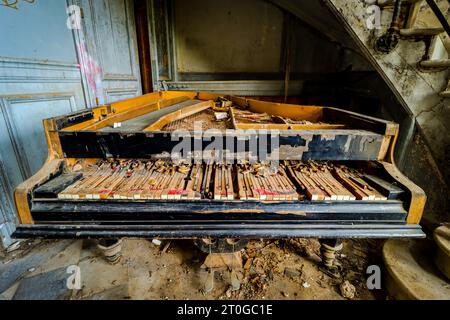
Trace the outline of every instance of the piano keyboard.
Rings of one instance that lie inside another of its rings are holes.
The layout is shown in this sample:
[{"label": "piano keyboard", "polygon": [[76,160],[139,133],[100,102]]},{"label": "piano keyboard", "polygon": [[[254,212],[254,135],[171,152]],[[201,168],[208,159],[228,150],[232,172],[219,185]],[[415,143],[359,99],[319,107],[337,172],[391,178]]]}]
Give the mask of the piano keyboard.
[{"label": "piano keyboard", "polygon": [[99,199],[167,200],[199,200],[203,199],[220,200],[294,201],[307,199],[313,201],[353,201],[357,200],[374,201],[387,200],[387,197],[374,188],[362,172],[345,166],[313,161],[304,162],[298,161],[285,161],[274,169],[268,165],[260,163],[254,164],[174,164],[162,160],[154,161],[102,161],[81,170],[82,177],[58,194],[58,199],[86,199],[90,200]]}]

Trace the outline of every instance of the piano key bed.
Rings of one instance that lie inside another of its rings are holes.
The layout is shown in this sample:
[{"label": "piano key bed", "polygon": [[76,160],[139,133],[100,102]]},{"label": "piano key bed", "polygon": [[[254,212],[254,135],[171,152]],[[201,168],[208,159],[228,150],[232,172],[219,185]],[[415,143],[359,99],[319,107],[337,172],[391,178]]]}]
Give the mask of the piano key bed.
[{"label": "piano key bed", "polygon": [[315,161],[284,161],[276,166],[262,163],[220,164],[174,163],[162,160],[150,161],[108,161],[104,160],[92,165],[75,165],[73,171],[61,175],[38,187],[34,192],[34,199],[56,198],[62,200],[176,200],[224,200],[265,201],[299,201],[303,200],[316,201],[382,201],[399,198],[404,192],[399,186],[363,171],[345,165]]}]

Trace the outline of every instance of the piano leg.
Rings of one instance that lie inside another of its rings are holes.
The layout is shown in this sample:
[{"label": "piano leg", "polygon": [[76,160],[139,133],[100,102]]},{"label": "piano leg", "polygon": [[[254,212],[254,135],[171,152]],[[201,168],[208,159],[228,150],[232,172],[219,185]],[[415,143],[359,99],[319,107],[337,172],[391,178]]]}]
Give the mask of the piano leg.
[{"label": "piano leg", "polygon": [[336,253],[344,248],[341,239],[321,239],[320,241],[321,247],[320,252],[321,250],[322,265],[320,269],[327,274],[335,278],[340,278],[341,265],[336,258]]},{"label": "piano leg", "polygon": [[121,260],[122,256],[122,240],[120,239],[100,239],[97,244],[98,248],[102,251],[105,258],[110,264],[116,264]]}]

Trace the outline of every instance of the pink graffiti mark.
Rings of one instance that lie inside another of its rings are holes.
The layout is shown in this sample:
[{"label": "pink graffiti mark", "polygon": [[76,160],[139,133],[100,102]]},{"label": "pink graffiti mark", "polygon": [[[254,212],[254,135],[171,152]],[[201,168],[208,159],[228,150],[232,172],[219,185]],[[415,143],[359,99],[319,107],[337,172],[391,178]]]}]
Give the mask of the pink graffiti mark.
[{"label": "pink graffiti mark", "polygon": [[264,189],[255,189],[256,192],[261,195],[272,196],[276,196],[281,194],[277,193],[276,193],[268,191]]},{"label": "pink graffiti mark", "polygon": [[96,60],[91,57],[87,51],[86,45],[87,44],[83,43],[78,45],[78,50],[80,57],[80,62],[79,67],[84,75],[87,81],[90,88],[94,94],[97,94],[98,90],[99,89],[97,85],[100,79],[102,74],[102,70]]},{"label": "pink graffiti mark", "polygon": [[188,194],[188,191],[180,189],[175,189],[173,190],[169,190],[168,195],[184,195]]}]

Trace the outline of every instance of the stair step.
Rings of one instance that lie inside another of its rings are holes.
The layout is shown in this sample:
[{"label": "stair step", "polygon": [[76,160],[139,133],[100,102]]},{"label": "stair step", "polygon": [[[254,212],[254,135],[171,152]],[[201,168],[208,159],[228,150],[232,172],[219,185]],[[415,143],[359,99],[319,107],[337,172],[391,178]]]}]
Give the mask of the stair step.
[{"label": "stair step", "polygon": [[436,60],[429,60],[421,61],[420,64],[421,67],[426,69],[443,68],[449,68],[450,66],[450,59],[440,59]]},{"label": "stair step", "polygon": [[433,235],[437,248],[435,258],[435,264],[444,275],[450,280],[450,226],[441,226],[434,231]]},{"label": "stair step", "polygon": [[409,37],[428,36],[435,36],[445,31],[444,30],[443,28],[410,28],[408,29],[401,29],[400,31],[400,35],[404,37]]},{"label": "stair step", "polygon": [[386,269],[384,273],[386,286],[390,296],[398,300],[425,300],[448,299],[450,296],[450,287],[446,279],[435,265],[433,254],[435,247],[432,241],[421,239],[412,239],[404,240],[390,239],[383,245],[383,258]]}]

